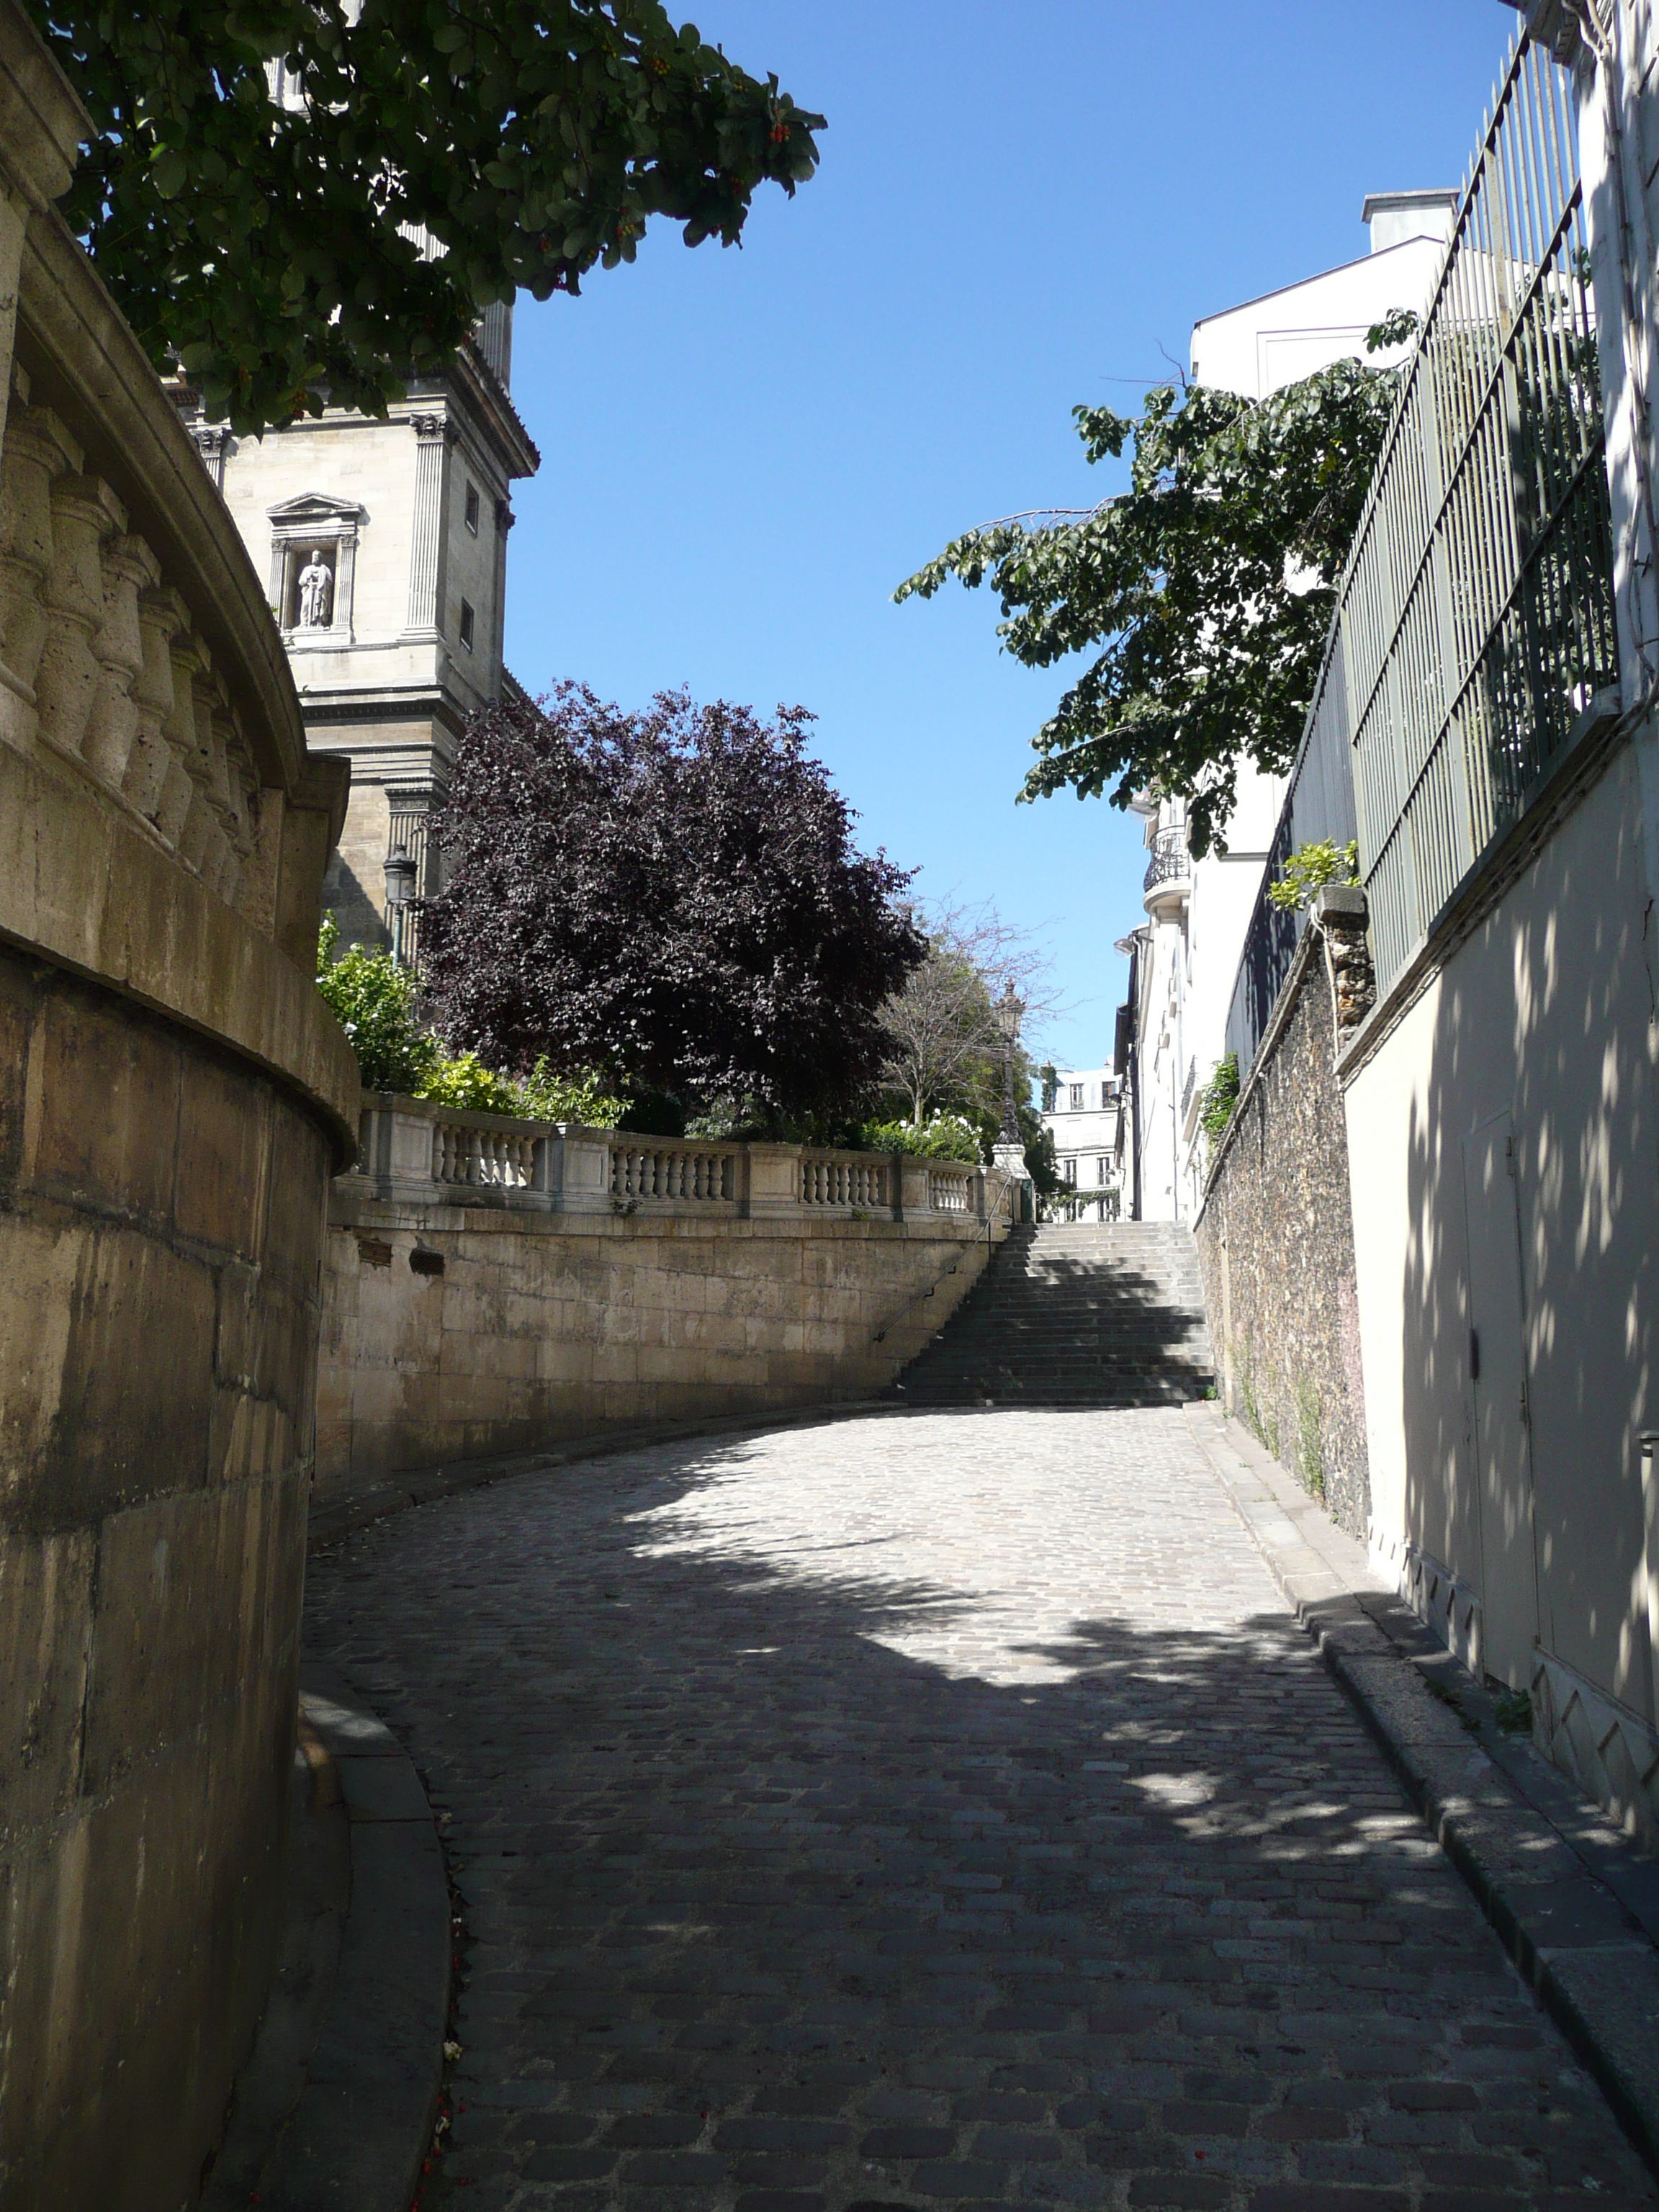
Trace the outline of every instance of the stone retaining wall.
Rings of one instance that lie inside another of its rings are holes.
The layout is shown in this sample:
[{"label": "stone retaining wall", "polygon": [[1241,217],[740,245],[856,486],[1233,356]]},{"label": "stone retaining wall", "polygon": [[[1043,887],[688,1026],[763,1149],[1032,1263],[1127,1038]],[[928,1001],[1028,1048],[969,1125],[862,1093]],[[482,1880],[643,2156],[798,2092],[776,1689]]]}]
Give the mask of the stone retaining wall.
[{"label": "stone retaining wall", "polygon": [[356,1063],[312,982],[322,871],[345,803],[339,772],[307,761],[297,700],[258,578],[174,410],[51,202],[66,188],[85,120],[69,87],[11,0],[0,0],[0,300],[17,318],[0,320],[0,2205],[162,2212],[194,2202],[263,2006],[281,1926],[325,1189],[356,1135]]},{"label": "stone retaining wall", "polygon": [[[732,1196],[669,1202],[610,1198],[599,1188],[604,1167],[578,1178],[586,1155],[611,1161],[609,1139],[584,1131],[558,1146],[564,1156],[548,1180],[566,1184],[562,1199],[536,1192],[434,1190],[423,1199],[380,1197],[373,1174],[342,1176],[335,1184],[327,1242],[319,1395],[317,1500],[331,1504],[398,1469],[524,1450],[607,1425],[698,1419],[869,1396],[890,1382],[954,1309],[1006,1230],[1008,1201],[997,1170],[950,1170],[951,1197],[964,1186],[975,1194],[968,1209],[934,1210],[928,1163],[883,1164],[896,1202],[878,1218],[868,1204],[814,1205],[801,1195],[803,1182],[823,1182],[825,1162],[791,1146],[738,1147]],[[421,1133],[415,1112],[396,1115],[403,1142]],[[635,1171],[620,1143],[614,1171],[619,1184]]]},{"label": "stone retaining wall", "polygon": [[1326,890],[1320,898],[1210,1171],[1194,1230],[1224,1405],[1317,1497],[1347,1533],[1364,1540],[1370,1509],[1345,1109],[1334,1068],[1337,1038],[1354,1028],[1370,1003],[1362,893]]}]

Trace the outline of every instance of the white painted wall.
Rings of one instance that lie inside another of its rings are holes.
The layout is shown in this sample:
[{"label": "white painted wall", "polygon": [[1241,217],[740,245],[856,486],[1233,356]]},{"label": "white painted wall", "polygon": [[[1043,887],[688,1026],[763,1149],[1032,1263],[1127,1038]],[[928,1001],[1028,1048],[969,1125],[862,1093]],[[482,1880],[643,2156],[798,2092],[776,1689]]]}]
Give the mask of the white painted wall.
[{"label": "white painted wall", "polygon": [[1484,1599],[1482,1512],[1492,1510],[1474,1444],[1464,1139],[1505,1111],[1513,1125],[1540,1641],[1545,1647],[1652,1724],[1656,1718],[1644,1602],[1638,1432],[1659,1421],[1659,1339],[1653,1293],[1659,1237],[1659,947],[1652,928],[1638,763],[1628,745],[1346,1089],[1374,1532],[1380,1548],[1403,1534]]}]

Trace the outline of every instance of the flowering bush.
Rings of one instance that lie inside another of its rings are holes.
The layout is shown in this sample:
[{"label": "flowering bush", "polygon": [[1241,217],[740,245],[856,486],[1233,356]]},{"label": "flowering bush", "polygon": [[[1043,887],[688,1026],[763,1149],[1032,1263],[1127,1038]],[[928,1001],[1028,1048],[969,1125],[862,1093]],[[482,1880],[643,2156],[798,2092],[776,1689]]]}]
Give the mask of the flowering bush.
[{"label": "flowering bush", "polygon": [[866,1126],[860,1133],[860,1149],[872,1151],[896,1151],[923,1157],[953,1160],[978,1164],[981,1156],[978,1132],[963,1116],[940,1113],[920,1126],[907,1120]]}]

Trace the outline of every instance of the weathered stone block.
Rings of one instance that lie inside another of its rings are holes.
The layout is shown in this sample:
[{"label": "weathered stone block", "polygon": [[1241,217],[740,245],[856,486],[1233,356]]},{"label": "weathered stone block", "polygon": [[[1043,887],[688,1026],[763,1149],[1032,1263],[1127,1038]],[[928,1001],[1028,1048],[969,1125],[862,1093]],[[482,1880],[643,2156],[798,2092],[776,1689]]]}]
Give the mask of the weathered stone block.
[{"label": "weathered stone block", "polygon": [[0,1535],[0,1620],[4,1621],[9,1663],[0,1670],[0,1802],[6,1806],[8,1826],[28,1828],[66,1812],[73,1802],[79,1768],[95,1547],[90,1531],[77,1530],[40,1540]]},{"label": "weathered stone block", "polygon": [[159,1024],[136,1022],[105,997],[66,983],[42,994],[33,1082],[38,1130],[27,1170],[33,1181],[52,1193],[163,1220],[173,1208],[175,1167],[179,1152],[179,1059],[177,1043]]},{"label": "weathered stone block", "polygon": [[207,1268],[132,1231],[86,1224],[53,1232],[15,1218],[0,1222],[0,1334],[15,1351],[0,1367],[0,1474],[13,1526],[41,1530],[79,1525],[123,1503],[206,1478],[215,1321],[215,1286]]},{"label": "weathered stone block", "polygon": [[181,1235],[248,1259],[258,1257],[264,1241],[270,1099],[267,1085],[248,1071],[203,1058],[195,1060],[181,1088],[179,1119],[179,1175],[173,1212]]}]

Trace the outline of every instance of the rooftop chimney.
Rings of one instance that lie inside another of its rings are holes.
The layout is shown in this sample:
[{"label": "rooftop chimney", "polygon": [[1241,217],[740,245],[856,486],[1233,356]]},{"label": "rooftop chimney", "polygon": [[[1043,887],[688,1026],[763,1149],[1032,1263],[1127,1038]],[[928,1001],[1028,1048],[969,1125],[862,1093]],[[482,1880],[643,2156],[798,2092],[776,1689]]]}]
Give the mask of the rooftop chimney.
[{"label": "rooftop chimney", "polygon": [[1443,240],[1449,236],[1460,195],[1455,191],[1443,189],[1375,193],[1365,198],[1360,219],[1370,228],[1370,252],[1376,253],[1410,240],[1422,238]]}]

